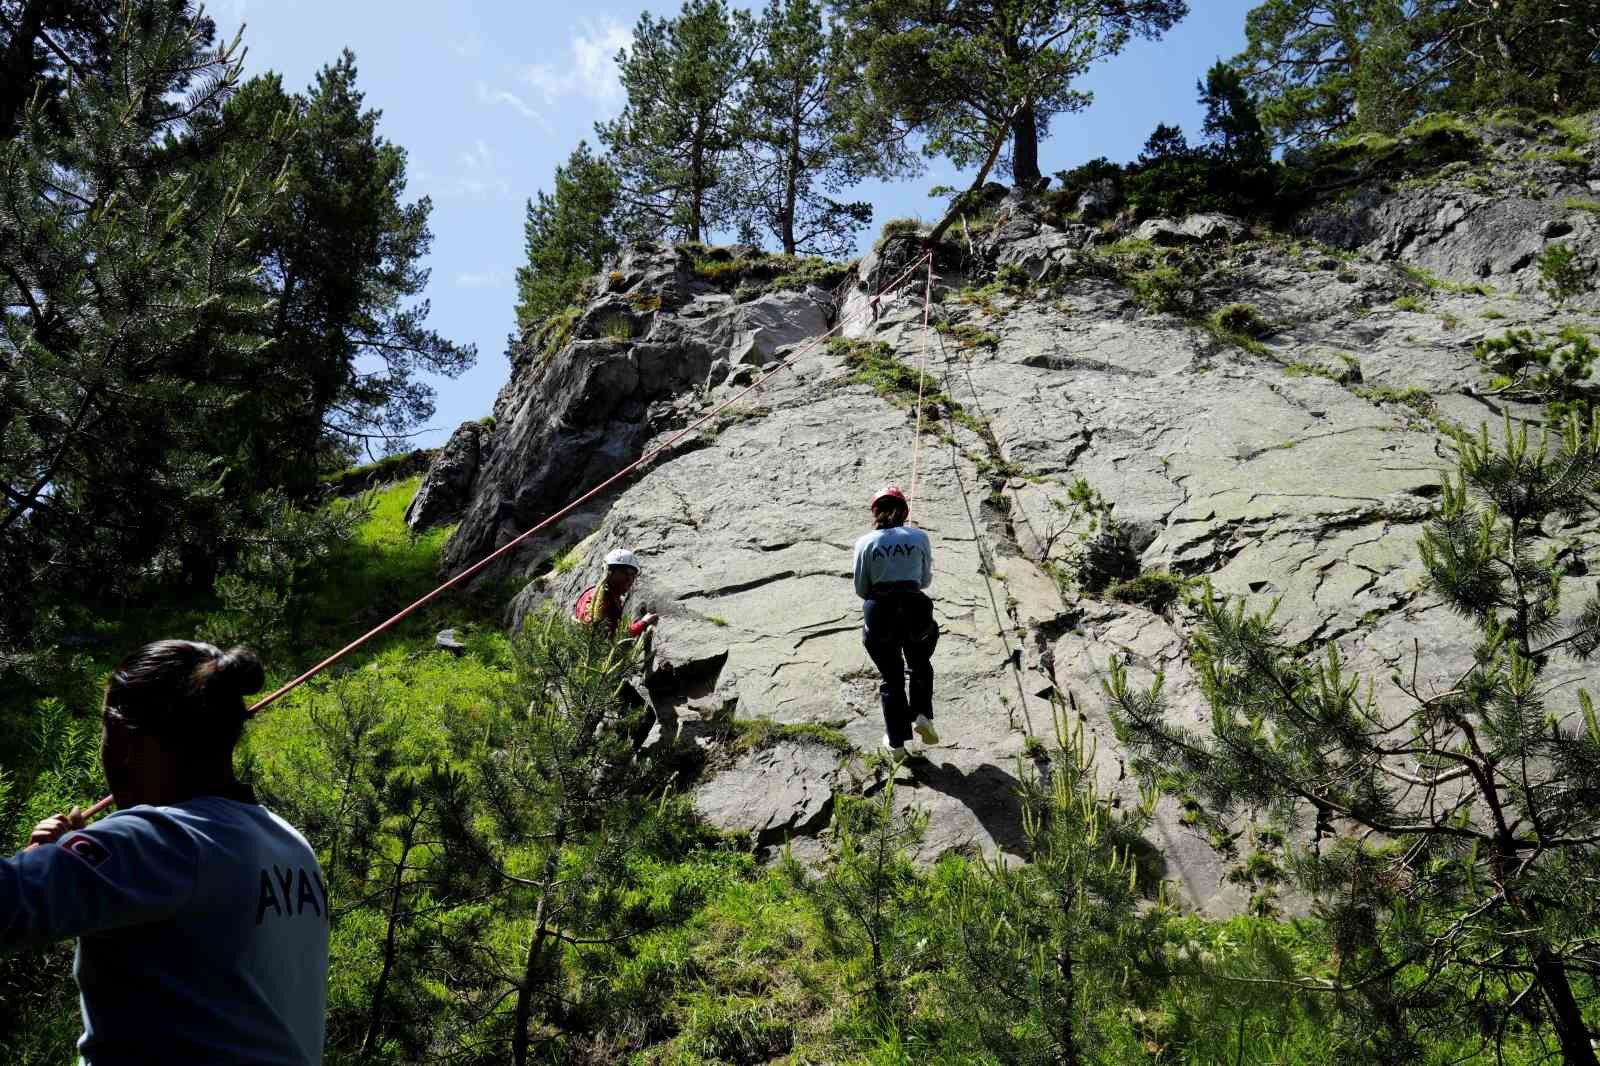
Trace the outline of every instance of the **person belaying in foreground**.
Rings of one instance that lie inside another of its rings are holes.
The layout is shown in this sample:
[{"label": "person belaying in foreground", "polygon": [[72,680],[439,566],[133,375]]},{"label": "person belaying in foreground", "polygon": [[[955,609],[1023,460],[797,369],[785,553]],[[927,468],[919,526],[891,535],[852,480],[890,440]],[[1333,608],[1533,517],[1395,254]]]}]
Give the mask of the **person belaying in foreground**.
[{"label": "person belaying in foreground", "polygon": [[[640,563],[635,553],[627,549],[616,549],[606,556],[606,575],[598,584],[587,587],[580,595],[573,612],[575,620],[588,624],[603,624],[613,636],[622,619],[625,602],[636,582],[640,571]],[[656,614],[647,614],[629,624],[628,633],[629,637],[638,637],[660,621]]]},{"label": "person belaying in foreground", "polygon": [[91,826],[77,809],[38,823],[28,850],[0,862],[0,951],[78,937],[76,968],[84,1030],[77,1049],[87,1066],[160,1063],[310,1066],[323,1060],[330,906],[316,855],[298,831],[261,805],[234,773],[233,752],[247,717],[244,696],[262,688],[265,673],[254,652],[170,639],[146,645],[121,662],[107,685],[102,712],[101,761],[119,810]]},{"label": "person belaying in foreground", "polygon": [[[939,743],[932,719],[932,656],[940,636],[931,601],[923,592],[932,582],[931,545],[925,532],[906,525],[910,508],[901,489],[888,485],[873,496],[869,504],[875,528],[857,540],[854,551],[854,588],[863,601],[865,647],[881,675],[880,695],[886,730],[884,744],[893,754],[903,755],[914,730],[926,745]],[[909,670],[909,699],[905,680]]]}]

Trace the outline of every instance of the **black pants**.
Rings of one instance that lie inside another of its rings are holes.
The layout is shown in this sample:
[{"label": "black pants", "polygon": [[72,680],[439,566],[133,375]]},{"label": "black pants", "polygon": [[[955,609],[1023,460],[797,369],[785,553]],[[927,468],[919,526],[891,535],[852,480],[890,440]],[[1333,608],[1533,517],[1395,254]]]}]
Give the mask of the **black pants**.
[{"label": "black pants", "polygon": [[[933,616],[932,600],[919,591],[898,591],[876,595],[864,601],[864,646],[881,674],[880,696],[888,739],[895,744],[903,744],[912,737],[912,723],[919,714],[932,718],[932,690],[933,674],[930,660],[938,641],[939,631]],[[907,690],[907,672],[909,676],[909,700]]]}]

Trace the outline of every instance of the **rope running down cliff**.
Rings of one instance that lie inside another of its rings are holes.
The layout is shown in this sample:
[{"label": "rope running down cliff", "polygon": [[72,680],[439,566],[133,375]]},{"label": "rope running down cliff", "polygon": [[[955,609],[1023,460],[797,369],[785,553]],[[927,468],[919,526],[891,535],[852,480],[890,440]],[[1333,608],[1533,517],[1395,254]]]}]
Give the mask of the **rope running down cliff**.
[{"label": "rope running down cliff", "polygon": [[[719,415],[821,345],[865,311],[875,313],[882,298],[905,281],[926,262],[931,265],[932,254],[929,250],[877,292],[865,307],[850,316],[842,316],[832,328],[809,341],[761,375],[748,387],[722,403],[676,434],[474,564],[275,690],[248,709],[250,716],[258,713],[449,590],[467,580],[535,534],[549,527],[630,474],[652,462]],[[85,819],[93,817],[114,803],[114,797],[106,796],[84,812]]]},{"label": "rope running down cliff", "polygon": [[[1021,670],[1021,647],[1012,648],[998,603],[991,575],[993,567],[985,555],[982,538],[960,466],[960,457],[956,435],[953,401],[946,409],[951,453],[951,467],[957,481],[979,556],[979,565],[995,620],[997,634],[1006,652],[1006,664],[1010,667],[1019,698],[1019,704],[1027,734],[1031,736],[1033,732]],[[950,368],[952,357],[941,333],[938,340],[944,362],[943,377],[947,397],[953,393]],[[982,411],[976,387],[968,371],[966,375],[975,406]],[[925,296],[925,315],[931,300],[932,279],[930,263],[930,275]],[[1012,728],[1016,728],[1016,715],[1008,714]]]}]

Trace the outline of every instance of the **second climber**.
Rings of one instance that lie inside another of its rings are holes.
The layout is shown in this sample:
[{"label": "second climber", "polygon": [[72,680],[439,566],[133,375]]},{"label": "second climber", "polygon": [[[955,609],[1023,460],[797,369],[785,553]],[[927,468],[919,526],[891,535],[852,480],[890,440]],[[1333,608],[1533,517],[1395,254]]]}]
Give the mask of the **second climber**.
[{"label": "second climber", "polygon": [[[603,625],[613,635],[622,619],[625,602],[639,575],[640,563],[635,553],[627,549],[615,549],[606,556],[606,576],[596,585],[589,586],[582,592],[574,608],[574,619],[582,623]],[[648,614],[628,624],[629,637],[637,637],[656,624],[658,617],[654,614]]]},{"label": "second climber", "polygon": [[[854,589],[863,601],[863,643],[881,675],[880,695],[886,730],[884,744],[894,755],[903,755],[914,730],[925,744],[939,743],[933,723],[931,658],[940,637],[931,599],[923,592],[932,582],[931,544],[925,531],[906,525],[910,509],[903,491],[892,485],[879,490],[869,502],[875,528],[857,540],[854,551]],[[909,696],[906,681],[909,672]]]}]

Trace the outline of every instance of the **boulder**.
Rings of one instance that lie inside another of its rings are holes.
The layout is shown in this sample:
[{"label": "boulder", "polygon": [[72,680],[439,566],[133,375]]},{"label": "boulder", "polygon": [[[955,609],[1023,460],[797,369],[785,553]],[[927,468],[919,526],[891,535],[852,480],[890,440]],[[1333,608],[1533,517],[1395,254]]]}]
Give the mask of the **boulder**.
[{"label": "boulder", "polygon": [[490,435],[487,427],[476,421],[461,424],[434,457],[405,513],[405,521],[410,529],[417,532],[453,521],[459,517],[471,500],[474,483]]},{"label": "boulder", "polygon": [[1084,227],[1072,227],[1067,231],[1046,229],[1028,238],[1000,243],[996,254],[996,265],[1009,265],[1023,270],[1036,280],[1047,280],[1069,271],[1076,261],[1078,252],[1085,244],[1089,231]]},{"label": "boulder", "polygon": [[1198,241],[1223,243],[1236,241],[1245,235],[1247,228],[1242,221],[1229,215],[1218,213],[1190,214],[1181,225],[1181,229]]},{"label": "boulder", "polygon": [[1159,218],[1147,220],[1139,225],[1133,233],[1133,238],[1161,246],[1177,246],[1195,243],[1200,239],[1183,225],[1168,219]]},{"label": "boulder", "polygon": [[779,349],[821,334],[827,330],[829,323],[824,306],[808,293],[783,291],[765,294],[750,302],[738,305],[732,314],[735,339],[728,357],[735,364],[763,365],[771,361]]},{"label": "boulder", "polygon": [[1080,220],[1086,223],[1095,223],[1112,217],[1120,204],[1120,195],[1116,182],[1109,178],[1103,178],[1088,184],[1079,195],[1076,202],[1076,210]]},{"label": "boulder", "polygon": [[841,783],[838,752],[819,745],[786,740],[743,756],[733,768],[706,779],[695,791],[694,804],[701,817],[725,830],[748,833],[759,848],[782,845],[792,835],[814,836],[826,827],[831,817],[834,791]]}]

